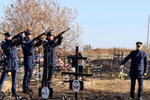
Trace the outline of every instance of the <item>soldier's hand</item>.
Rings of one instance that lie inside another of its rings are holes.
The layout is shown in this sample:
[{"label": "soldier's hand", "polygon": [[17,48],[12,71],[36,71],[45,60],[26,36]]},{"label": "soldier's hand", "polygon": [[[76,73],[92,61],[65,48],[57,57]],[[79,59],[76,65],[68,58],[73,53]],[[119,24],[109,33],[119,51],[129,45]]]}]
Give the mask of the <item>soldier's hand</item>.
[{"label": "soldier's hand", "polygon": [[60,37],[63,37],[63,34],[61,34]]},{"label": "soldier's hand", "polygon": [[43,35],[41,38],[41,40],[45,40],[46,39],[46,35]]},{"label": "soldier's hand", "polygon": [[144,73],[144,76],[147,76],[147,73]]},{"label": "soldier's hand", "polygon": [[38,41],[34,41],[33,44],[35,45],[37,42]]},{"label": "soldier's hand", "polygon": [[32,29],[32,27],[28,27],[27,30],[27,31],[31,31]]},{"label": "soldier's hand", "polygon": [[25,37],[25,34],[23,33],[19,35],[22,37]]},{"label": "soldier's hand", "polygon": [[121,70],[124,66],[122,65],[118,68]]}]

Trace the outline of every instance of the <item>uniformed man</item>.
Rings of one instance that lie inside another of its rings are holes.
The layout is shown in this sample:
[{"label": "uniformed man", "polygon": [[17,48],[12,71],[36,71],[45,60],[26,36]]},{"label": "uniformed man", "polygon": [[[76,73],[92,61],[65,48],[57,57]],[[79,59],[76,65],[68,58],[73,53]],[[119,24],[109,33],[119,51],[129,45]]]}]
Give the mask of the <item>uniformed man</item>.
[{"label": "uniformed man", "polygon": [[142,96],[143,84],[143,78],[146,74],[147,76],[148,70],[148,57],[146,53],[142,50],[142,42],[137,42],[136,45],[136,50],[132,51],[121,63],[120,69],[124,67],[123,66],[130,58],[131,60],[130,75],[131,81],[130,96],[130,98],[128,99],[133,100],[135,96],[134,95],[136,80],[137,78],[139,86],[138,89],[138,100],[142,100]]},{"label": "uniformed man", "polygon": [[33,40],[31,39],[32,37],[31,30],[27,29],[29,30],[24,32],[25,34],[25,38],[22,34],[21,39],[21,43],[23,51],[24,59],[24,69],[25,73],[23,81],[23,93],[25,93],[29,94],[33,93],[32,89],[29,87],[31,79],[32,79],[33,70],[35,65],[35,47],[36,47],[40,46],[42,41],[42,37],[38,38],[40,39]]},{"label": "uniformed man", "polygon": [[35,63],[35,50],[34,45],[31,39],[32,37],[32,35],[30,31],[26,31],[25,33],[25,37],[22,36],[22,43],[21,43],[23,51],[24,59],[24,70],[25,72],[23,82],[23,93],[29,93],[27,94],[32,93],[32,89],[29,88],[31,87],[29,87],[32,76],[33,71]]},{"label": "uniformed man", "polygon": [[[52,75],[53,75],[56,63],[56,48],[55,47],[61,44],[63,38],[62,35],[60,35],[56,38],[55,39],[51,32],[48,32],[46,38],[46,39],[43,44],[44,52],[44,67],[47,66],[49,71],[48,76],[48,86],[51,90]],[[43,82],[45,81],[42,81],[42,86],[45,84]],[[43,79],[45,76],[45,74],[43,74]]]},{"label": "uniformed man", "polygon": [[12,80],[12,92],[13,96],[17,96],[16,89],[16,75],[18,67],[17,56],[16,48],[15,47],[16,43],[15,42],[12,38],[10,32],[9,34],[8,32],[4,34],[5,38],[5,42],[4,40],[1,44],[1,47],[3,51],[6,56],[6,58],[4,62],[4,70],[1,77],[0,82],[0,91],[2,91],[2,89],[4,81],[6,78],[8,74],[8,72],[11,72]]}]

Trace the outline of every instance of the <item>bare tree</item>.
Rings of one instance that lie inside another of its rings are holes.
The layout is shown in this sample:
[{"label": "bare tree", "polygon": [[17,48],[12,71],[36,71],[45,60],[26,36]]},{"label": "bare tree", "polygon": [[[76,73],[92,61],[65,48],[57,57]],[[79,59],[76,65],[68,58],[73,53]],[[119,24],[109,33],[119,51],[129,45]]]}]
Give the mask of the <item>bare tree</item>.
[{"label": "bare tree", "polygon": [[47,30],[48,30],[52,29],[54,34],[55,35],[56,35],[60,32],[68,28],[69,27],[72,29],[65,33],[62,45],[59,48],[67,50],[69,47],[71,50],[72,46],[74,49],[75,44],[77,43],[79,38],[80,32],[79,24],[76,21],[76,20],[78,13],[77,11],[67,7],[61,7],[58,1],[56,0],[16,0],[16,1],[12,3],[12,4],[5,8],[3,20],[0,23],[1,24],[0,27],[1,31],[4,32],[8,31],[13,34],[15,34],[28,28],[32,28],[33,35],[34,37]]}]

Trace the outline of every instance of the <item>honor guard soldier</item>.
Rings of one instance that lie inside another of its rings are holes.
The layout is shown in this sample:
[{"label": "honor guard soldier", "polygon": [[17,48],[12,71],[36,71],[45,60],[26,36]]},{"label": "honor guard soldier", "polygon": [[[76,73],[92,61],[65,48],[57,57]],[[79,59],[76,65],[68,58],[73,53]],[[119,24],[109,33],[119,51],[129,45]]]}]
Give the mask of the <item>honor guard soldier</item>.
[{"label": "honor guard soldier", "polygon": [[31,39],[32,37],[31,30],[28,29],[28,30],[24,32],[25,36],[24,38],[22,34],[21,39],[21,43],[23,51],[24,59],[24,69],[25,73],[23,81],[23,93],[25,93],[29,94],[33,93],[32,89],[29,88],[30,82],[32,78],[33,71],[35,64],[35,47],[37,47],[41,45],[42,43],[42,37],[44,34],[41,35],[33,39]]},{"label": "honor guard soldier", "polygon": [[[58,36],[54,38],[54,37],[51,32],[51,31],[47,33],[46,39],[43,44],[44,52],[44,67],[48,67],[48,80],[45,81],[48,81],[48,88],[52,89],[51,88],[52,76],[53,75],[56,63],[56,49],[55,47],[61,44],[63,38],[62,35],[58,35]],[[46,74],[47,73],[43,73],[43,78],[45,78]],[[44,81],[46,80],[42,80],[42,86],[44,86]]]},{"label": "honor guard soldier", "polygon": [[133,100],[134,98],[134,93],[135,89],[136,79],[138,80],[138,100],[142,100],[143,83],[143,79],[146,74],[147,76],[148,70],[148,57],[146,53],[142,50],[142,42],[137,42],[136,45],[136,50],[132,51],[121,63],[120,69],[124,67],[123,66],[130,58],[131,60],[130,75],[131,81],[130,96],[130,98],[128,99]]},{"label": "honor guard soldier", "polygon": [[16,89],[16,75],[18,67],[17,56],[16,47],[15,49],[16,43],[12,38],[10,33],[7,32],[4,34],[5,38],[5,42],[4,40],[1,44],[1,47],[3,51],[3,52],[6,56],[6,58],[4,62],[4,68],[0,81],[0,90],[2,93],[2,89],[4,81],[6,78],[8,74],[8,72],[11,72],[12,80],[12,92],[13,96],[17,96]]},{"label": "honor guard soldier", "polygon": [[23,51],[24,59],[24,70],[25,72],[23,82],[23,93],[29,93],[27,94],[32,93],[32,89],[29,88],[30,82],[32,78],[32,75],[35,63],[35,51],[34,44],[30,42],[32,42],[31,37],[32,39],[32,35],[30,31],[26,31],[25,33],[25,37],[22,37],[22,43],[21,43]]}]

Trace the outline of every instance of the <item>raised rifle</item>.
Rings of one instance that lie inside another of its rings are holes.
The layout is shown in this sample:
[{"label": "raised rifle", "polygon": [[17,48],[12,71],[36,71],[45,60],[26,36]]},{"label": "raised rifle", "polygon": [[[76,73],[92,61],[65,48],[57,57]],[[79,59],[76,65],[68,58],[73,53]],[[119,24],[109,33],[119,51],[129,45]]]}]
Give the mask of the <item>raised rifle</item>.
[{"label": "raised rifle", "polygon": [[41,39],[42,36],[46,34],[46,32],[43,33],[34,38],[32,41],[33,42]]},{"label": "raised rifle", "polygon": [[49,32],[53,30],[48,30],[50,31],[47,31],[39,35],[33,39],[31,43],[34,43],[32,42],[36,41],[38,42],[33,45],[37,47],[40,46],[43,42],[41,38],[42,36],[47,34]]},{"label": "raised rifle", "polygon": [[54,40],[61,36],[66,32],[72,28],[67,28],[67,29],[59,33],[54,39]]},{"label": "raised rifle", "polygon": [[16,47],[17,46],[21,44],[21,37],[23,33],[30,31],[28,28],[27,30],[20,32],[12,37],[13,43],[15,43]]},{"label": "raised rifle", "polygon": [[20,32],[12,37],[12,39],[16,39],[20,37],[23,33],[30,31],[28,28],[27,30]]},{"label": "raised rifle", "polygon": [[48,34],[46,33],[51,31],[53,30],[48,30],[50,31],[47,31],[39,35],[32,40],[32,42],[36,41],[41,39],[42,36]]},{"label": "raised rifle", "polygon": [[60,44],[60,40],[59,42],[56,41],[60,39],[63,34],[67,31],[71,29],[72,28],[67,28],[67,29],[59,33],[58,34],[58,35],[54,37],[53,41],[55,42],[51,47],[47,47],[48,46],[50,45],[48,45],[45,47],[50,49],[47,50],[49,50],[54,47],[55,47],[56,44]]}]

